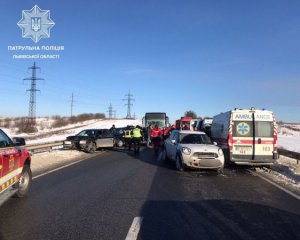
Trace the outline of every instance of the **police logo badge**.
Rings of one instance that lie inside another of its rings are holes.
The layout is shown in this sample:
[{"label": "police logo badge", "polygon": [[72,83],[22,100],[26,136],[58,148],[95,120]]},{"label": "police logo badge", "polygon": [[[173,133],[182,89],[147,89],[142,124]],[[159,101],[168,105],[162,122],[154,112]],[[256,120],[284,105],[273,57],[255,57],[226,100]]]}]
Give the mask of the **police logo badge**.
[{"label": "police logo badge", "polygon": [[40,39],[45,38],[49,38],[50,36],[50,31],[52,27],[56,24],[51,20],[50,15],[50,11],[48,10],[42,10],[36,5],[30,10],[23,10],[22,13],[22,18],[17,24],[22,30],[22,37],[25,38],[30,38],[36,43],[40,41]]}]

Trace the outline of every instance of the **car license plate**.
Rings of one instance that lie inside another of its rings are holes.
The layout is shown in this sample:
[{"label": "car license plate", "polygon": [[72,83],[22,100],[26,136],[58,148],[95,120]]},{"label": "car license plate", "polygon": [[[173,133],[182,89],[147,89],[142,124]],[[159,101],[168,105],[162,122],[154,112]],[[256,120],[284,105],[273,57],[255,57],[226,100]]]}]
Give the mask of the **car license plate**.
[{"label": "car license plate", "polygon": [[242,154],[243,154],[247,153],[252,152],[252,146],[235,146],[235,150]]},{"label": "car license plate", "polygon": [[64,144],[69,145],[71,145],[71,141],[65,141]]}]

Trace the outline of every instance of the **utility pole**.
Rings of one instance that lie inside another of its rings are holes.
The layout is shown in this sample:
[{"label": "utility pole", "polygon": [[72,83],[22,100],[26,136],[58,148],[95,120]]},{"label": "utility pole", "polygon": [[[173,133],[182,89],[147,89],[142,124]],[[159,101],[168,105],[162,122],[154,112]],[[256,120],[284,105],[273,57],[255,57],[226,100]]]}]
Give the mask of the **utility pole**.
[{"label": "utility pole", "polygon": [[124,96],[128,98],[124,99],[123,100],[123,101],[127,101],[128,102],[124,105],[127,106],[127,114],[126,118],[128,119],[132,118],[131,113],[131,108],[133,105],[131,102],[136,100],[132,98],[133,96],[134,95],[130,94],[130,89],[128,93],[129,94],[127,94]]},{"label": "utility pole", "polygon": [[71,119],[73,115],[74,98],[74,94],[72,92],[71,101]]},{"label": "utility pole", "polygon": [[30,80],[31,82],[31,88],[26,90],[30,92],[29,109],[28,119],[27,126],[28,130],[33,130],[34,125],[35,127],[36,119],[36,92],[39,91],[41,91],[36,88],[36,81],[41,80],[45,80],[42,78],[37,78],[36,74],[36,70],[41,68],[39,67],[37,67],[35,61],[33,65],[34,66],[27,68],[32,70],[32,77],[23,79],[25,81]]},{"label": "utility pole", "polygon": [[109,113],[109,119],[112,119],[113,117],[113,111],[114,113],[113,108],[111,102],[107,112]]}]

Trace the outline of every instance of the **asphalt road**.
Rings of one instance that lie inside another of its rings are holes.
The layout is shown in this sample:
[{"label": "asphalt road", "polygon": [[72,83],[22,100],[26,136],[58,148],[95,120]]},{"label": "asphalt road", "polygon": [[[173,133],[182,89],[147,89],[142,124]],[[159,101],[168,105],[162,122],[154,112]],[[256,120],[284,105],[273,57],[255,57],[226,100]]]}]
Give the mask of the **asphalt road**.
[{"label": "asphalt road", "polygon": [[0,239],[11,240],[20,239],[24,240],[29,239],[110,239],[114,240],[125,239],[134,218],[139,216],[143,218],[138,240],[171,239],[278,239],[300,239],[300,205],[298,200],[258,177],[254,176],[245,169],[226,169],[222,175],[212,171],[197,171],[177,172],[171,163],[164,163],[157,161],[150,149],[144,149],[138,157],[123,151],[115,152],[108,152],[42,177],[35,179],[32,183],[31,189],[27,197],[21,200],[13,198],[0,207]]}]

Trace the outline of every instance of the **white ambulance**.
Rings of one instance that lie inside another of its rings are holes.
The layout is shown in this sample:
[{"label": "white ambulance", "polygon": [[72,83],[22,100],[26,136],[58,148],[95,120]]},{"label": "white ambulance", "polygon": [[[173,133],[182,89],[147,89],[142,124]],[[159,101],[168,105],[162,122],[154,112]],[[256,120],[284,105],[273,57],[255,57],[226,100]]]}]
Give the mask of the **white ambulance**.
[{"label": "white ambulance", "polygon": [[241,165],[272,165],[278,157],[277,148],[277,126],[273,112],[265,110],[256,110],[252,108],[249,110],[236,109],[214,116],[211,131],[211,137],[223,150],[227,164],[233,163]]}]

